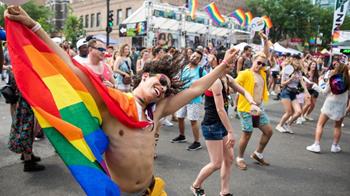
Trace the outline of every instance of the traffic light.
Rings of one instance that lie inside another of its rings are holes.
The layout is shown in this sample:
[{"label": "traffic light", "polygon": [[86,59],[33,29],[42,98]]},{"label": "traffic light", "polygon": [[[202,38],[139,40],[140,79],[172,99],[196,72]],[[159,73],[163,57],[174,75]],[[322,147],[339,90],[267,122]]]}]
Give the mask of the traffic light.
[{"label": "traffic light", "polygon": [[112,30],[113,24],[113,15],[114,17],[113,12],[112,10],[110,13],[109,11],[107,22],[107,26],[106,30],[109,34]]}]

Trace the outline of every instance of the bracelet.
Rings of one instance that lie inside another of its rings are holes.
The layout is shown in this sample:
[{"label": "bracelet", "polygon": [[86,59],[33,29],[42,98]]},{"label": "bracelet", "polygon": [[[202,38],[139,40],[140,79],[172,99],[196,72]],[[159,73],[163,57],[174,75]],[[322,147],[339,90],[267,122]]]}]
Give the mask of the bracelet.
[{"label": "bracelet", "polygon": [[229,65],[227,61],[225,59],[221,61],[223,62],[221,63],[227,64],[225,65]]},{"label": "bracelet", "polygon": [[40,23],[36,22],[35,26],[31,28],[31,31],[34,32],[34,33],[38,31],[41,27]]}]

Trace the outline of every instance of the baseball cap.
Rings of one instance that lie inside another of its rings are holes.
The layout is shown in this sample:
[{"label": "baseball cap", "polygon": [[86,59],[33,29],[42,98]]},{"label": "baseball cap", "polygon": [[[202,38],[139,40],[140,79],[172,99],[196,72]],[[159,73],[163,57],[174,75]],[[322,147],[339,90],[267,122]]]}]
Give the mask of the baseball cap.
[{"label": "baseball cap", "polygon": [[87,42],[85,38],[83,38],[79,40],[78,41],[76,44],[77,49],[79,49],[81,46],[86,45],[87,45]]},{"label": "baseball cap", "polygon": [[347,91],[347,84],[345,82],[342,74],[336,74],[332,76],[331,76],[330,80],[329,78],[331,92],[336,95],[342,94],[343,93]]}]

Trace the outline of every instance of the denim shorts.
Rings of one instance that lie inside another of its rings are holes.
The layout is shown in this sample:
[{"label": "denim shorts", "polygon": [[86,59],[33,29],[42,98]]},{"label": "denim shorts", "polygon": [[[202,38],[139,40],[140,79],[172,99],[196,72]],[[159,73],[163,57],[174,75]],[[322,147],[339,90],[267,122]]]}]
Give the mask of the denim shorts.
[{"label": "denim shorts", "polygon": [[[253,129],[252,116],[250,113],[246,112],[238,112],[240,119],[241,124],[241,128],[243,132],[252,132],[254,128]],[[269,120],[268,117],[263,109],[263,107],[261,110],[259,122],[259,126],[261,125],[265,125],[269,124]]]},{"label": "denim shorts", "polygon": [[282,89],[280,96],[281,99],[290,99],[292,101],[296,99],[296,97],[297,93],[293,92],[292,92],[286,88]]},{"label": "denim shorts", "polygon": [[228,133],[224,126],[221,122],[219,122],[214,124],[208,125],[203,125],[202,123],[201,127],[203,136],[205,139],[206,140],[223,140],[223,139]]}]

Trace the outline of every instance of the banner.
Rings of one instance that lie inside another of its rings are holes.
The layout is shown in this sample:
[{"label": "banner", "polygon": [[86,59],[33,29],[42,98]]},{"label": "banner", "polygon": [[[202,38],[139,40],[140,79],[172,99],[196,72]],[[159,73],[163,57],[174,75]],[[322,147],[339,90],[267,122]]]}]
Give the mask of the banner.
[{"label": "banner", "polygon": [[334,14],[333,24],[332,31],[332,35],[335,31],[339,30],[340,26],[343,24],[346,14],[346,13],[348,9],[350,0],[336,0]]},{"label": "banner", "polygon": [[120,24],[119,27],[119,37],[131,37],[142,36],[146,36],[147,32],[147,22],[143,21],[143,22],[132,23],[124,24]]}]

